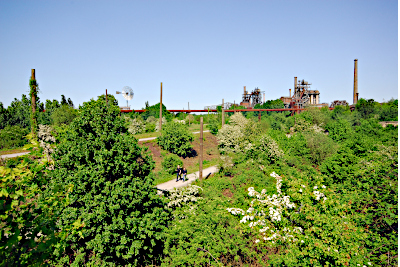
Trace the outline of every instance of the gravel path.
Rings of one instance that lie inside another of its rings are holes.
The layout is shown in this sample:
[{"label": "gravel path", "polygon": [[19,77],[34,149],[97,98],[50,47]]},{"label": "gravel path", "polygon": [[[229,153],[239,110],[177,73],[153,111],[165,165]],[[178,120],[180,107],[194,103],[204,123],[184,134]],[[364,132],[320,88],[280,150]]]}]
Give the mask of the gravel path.
[{"label": "gravel path", "polygon": [[[198,179],[199,175],[199,171],[196,172],[191,174],[187,175],[185,183],[181,180],[177,182],[176,183],[176,179],[157,185],[157,189],[164,190],[169,190],[186,186],[190,184],[197,179]],[[212,166],[203,170],[203,179],[208,175],[217,172],[218,170],[216,166]]]}]

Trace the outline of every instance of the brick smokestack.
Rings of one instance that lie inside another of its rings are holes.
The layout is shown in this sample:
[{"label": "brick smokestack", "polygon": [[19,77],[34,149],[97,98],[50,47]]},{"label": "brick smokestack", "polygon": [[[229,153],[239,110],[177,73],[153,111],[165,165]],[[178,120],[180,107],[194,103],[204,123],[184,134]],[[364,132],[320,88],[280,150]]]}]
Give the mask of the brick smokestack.
[{"label": "brick smokestack", "polygon": [[358,59],[355,59],[354,62],[354,79],[353,96],[353,104],[356,104],[358,100]]}]

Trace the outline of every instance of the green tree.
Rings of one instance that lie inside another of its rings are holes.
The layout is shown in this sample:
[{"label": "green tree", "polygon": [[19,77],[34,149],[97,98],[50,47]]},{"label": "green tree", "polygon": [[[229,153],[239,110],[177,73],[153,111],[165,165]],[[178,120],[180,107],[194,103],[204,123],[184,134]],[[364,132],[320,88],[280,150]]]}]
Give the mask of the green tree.
[{"label": "green tree", "polygon": [[30,127],[30,110],[31,102],[27,97],[27,96],[23,94],[21,100],[19,100],[16,98],[11,102],[10,107],[9,105],[7,109],[8,117],[8,125],[12,126],[13,125],[18,125],[21,127],[25,128]]},{"label": "green tree", "polygon": [[[115,106],[118,106],[118,101],[115,97],[115,96],[111,94],[107,94],[107,99],[109,104],[111,105],[111,104]],[[104,101],[105,104],[106,102],[106,95],[104,94],[98,97],[99,99]]]},{"label": "green tree", "polygon": [[80,266],[84,264],[117,265],[143,265],[156,259],[162,249],[163,233],[169,218],[169,211],[164,209],[164,201],[157,195],[153,185],[153,177],[151,172],[154,167],[154,163],[151,158],[132,135],[128,134],[118,107],[111,101],[108,106],[103,97],[82,104],[79,115],[70,125],[53,155],[55,163],[55,170],[50,173],[51,188],[66,188],[69,184],[73,186],[69,206],[58,211],[60,229],[68,234],[61,236],[55,253],[57,264],[62,265],[72,265]]},{"label": "green tree", "polygon": [[64,95],[61,95],[61,105],[67,105],[68,104],[66,99]]},{"label": "green tree", "polygon": [[11,126],[7,125],[6,127],[0,130],[0,149],[11,149],[21,147],[28,143],[26,139],[25,136],[29,133],[28,128],[23,128],[18,125]]},{"label": "green tree", "polygon": [[178,165],[183,166],[183,162],[182,161],[177,155],[173,154],[170,154],[165,157],[164,158],[162,162],[162,166],[165,171],[170,174],[174,174]]},{"label": "green tree", "polygon": [[78,113],[78,111],[68,105],[64,105],[59,108],[54,110],[51,115],[51,119],[54,125],[59,126],[63,124],[70,124],[77,115]]},{"label": "green tree", "polygon": [[164,149],[179,156],[188,157],[192,152],[193,147],[191,143],[194,139],[193,135],[189,131],[187,127],[183,124],[175,122],[170,122],[163,126],[161,135],[157,139],[157,143]]},{"label": "green tree", "polygon": [[361,118],[365,119],[369,118],[371,114],[376,113],[378,109],[377,108],[377,104],[380,105],[372,99],[366,100],[362,98],[360,99],[359,99],[355,107],[355,110],[360,114]]},{"label": "green tree", "polygon": [[2,102],[0,102],[0,130],[4,128],[8,123],[8,115],[6,107],[5,109]]},{"label": "green tree", "polygon": [[[152,106],[148,106],[148,102],[146,102],[146,111],[141,114],[142,118],[146,121],[148,117],[152,116],[159,119],[160,103],[158,103]],[[166,118],[169,122],[172,118],[172,114],[166,110],[168,109],[166,107],[163,103],[162,108],[162,116]]]}]

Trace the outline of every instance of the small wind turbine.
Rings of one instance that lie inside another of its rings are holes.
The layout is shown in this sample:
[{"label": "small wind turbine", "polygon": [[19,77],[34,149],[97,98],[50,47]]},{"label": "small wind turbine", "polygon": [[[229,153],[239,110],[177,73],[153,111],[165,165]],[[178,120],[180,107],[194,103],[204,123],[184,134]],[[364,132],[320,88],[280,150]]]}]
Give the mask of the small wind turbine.
[{"label": "small wind turbine", "polygon": [[127,104],[126,108],[129,109],[128,102],[128,101],[132,99],[134,94],[132,88],[128,86],[124,86],[122,90],[122,92],[118,91],[117,90],[116,94],[122,94],[125,99],[127,100]]}]

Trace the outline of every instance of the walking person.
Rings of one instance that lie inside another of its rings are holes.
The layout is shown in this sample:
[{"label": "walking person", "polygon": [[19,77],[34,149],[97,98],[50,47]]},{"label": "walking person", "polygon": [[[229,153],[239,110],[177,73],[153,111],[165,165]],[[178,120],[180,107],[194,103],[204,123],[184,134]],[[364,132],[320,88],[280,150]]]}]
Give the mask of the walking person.
[{"label": "walking person", "polygon": [[182,170],[178,164],[176,172],[177,173],[176,182],[177,182],[181,179],[182,171]]},{"label": "walking person", "polygon": [[184,167],[182,171],[183,178],[183,182],[184,182],[187,174],[187,171],[185,167]]}]

